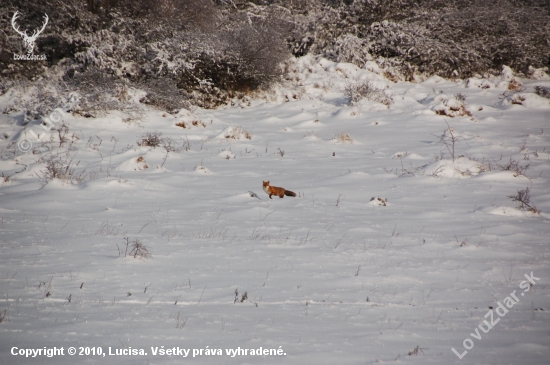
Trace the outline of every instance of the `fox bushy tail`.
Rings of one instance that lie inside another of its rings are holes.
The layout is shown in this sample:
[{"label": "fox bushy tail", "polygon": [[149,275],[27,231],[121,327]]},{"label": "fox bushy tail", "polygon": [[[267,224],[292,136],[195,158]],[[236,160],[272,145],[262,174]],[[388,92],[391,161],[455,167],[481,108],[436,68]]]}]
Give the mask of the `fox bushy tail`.
[{"label": "fox bushy tail", "polygon": [[284,193],[287,197],[288,196],[296,197],[296,194],[294,192],[287,190],[286,189]]}]

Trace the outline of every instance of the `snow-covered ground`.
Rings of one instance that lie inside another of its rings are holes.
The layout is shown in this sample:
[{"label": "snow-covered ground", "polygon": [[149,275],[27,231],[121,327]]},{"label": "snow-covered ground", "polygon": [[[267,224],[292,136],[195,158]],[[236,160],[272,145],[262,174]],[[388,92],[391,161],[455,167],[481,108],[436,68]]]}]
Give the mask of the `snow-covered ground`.
[{"label": "snow-covered ground", "polygon": [[[181,111],[177,116],[149,109],[141,121],[127,123],[118,111],[96,120],[67,115],[64,144],[53,129],[38,143],[29,132],[44,132],[37,121],[23,126],[22,112],[0,115],[1,178],[0,187],[0,364],[357,364],[384,362],[421,364],[547,364],[550,356],[550,101],[532,93],[535,85],[550,86],[550,81],[518,79],[526,89],[520,93],[505,93],[513,77],[507,72],[495,79],[444,80],[435,76],[419,83],[391,82],[372,64],[361,70],[353,65],[306,57],[297,62],[290,82],[268,95],[216,110]],[[366,100],[351,105],[342,91],[348,84],[367,79],[394,99],[390,106]],[[52,154],[58,161],[72,161],[74,183],[57,179],[46,181],[45,168]],[[137,144],[147,132],[162,132],[161,138],[171,138],[177,152]],[[13,350],[64,347],[64,356],[30,358],[12,354]],[[522,209],[509,197],[528,187],[538,214]],[[295,192],[298,197],[270,198],[262,190],[262,180]],[[238,349],[282,350],[278,356],[226,354]],[[128,253],[137,240],[148,249],[151,258],[133,258]],[[155,348],[172,349],[190,349],[189,356],[153,354]],[[15,142],[26,136],[34,144],[31,152],[20,153]],[[142,349],[148,355],[112,356],[110,352]],[[78,356],[81,347],[93,352],[100,346],[105,356]],[[77,355],[67,355],[69,346],[77,348]],[[494,327],[485,333],[492,314]],[[8,93],[0,101],[9,103]]]}]

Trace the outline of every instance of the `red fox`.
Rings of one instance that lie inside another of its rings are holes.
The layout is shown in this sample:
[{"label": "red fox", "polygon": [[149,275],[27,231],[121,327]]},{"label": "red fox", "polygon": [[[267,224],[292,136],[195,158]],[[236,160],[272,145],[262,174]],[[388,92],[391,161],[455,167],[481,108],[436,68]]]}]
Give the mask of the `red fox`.
[{"label": "red fox", "polygon": [[297,195],[293,192],[280,187],[271,186],[269,185],[269,181],[263,181],[263,190],[268,194],[270,199],[272,199],[272,195],[276,195],[282,198],[286,195],[287,196],[297,197],[295,196]]}]

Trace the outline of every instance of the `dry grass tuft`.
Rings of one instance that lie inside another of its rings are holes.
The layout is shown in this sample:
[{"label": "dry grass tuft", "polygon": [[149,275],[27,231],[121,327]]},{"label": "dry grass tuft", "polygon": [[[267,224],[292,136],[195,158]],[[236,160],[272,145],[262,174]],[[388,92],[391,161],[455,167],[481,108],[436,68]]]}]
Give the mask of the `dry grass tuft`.
[{"label": "dry grass tuft", "polygon": [[206,124],[204,122],[195,120],[191,122],[189,123],[191,124],[181,121],[183,122],[180,122],[176,123],[176,126],[186,129],[185,128],[191,127],[189,126],[191,125],[196,127],[201,126],[204,128],[206,128]]},{"label": "dry grass tuft", "polygon": [[336,143],[347,144],[353,144],[354,142],[353,138],[351,137],[349,133],[347,133],[341,132],[343,133],[339,133],[335,134],[334,139]]}]

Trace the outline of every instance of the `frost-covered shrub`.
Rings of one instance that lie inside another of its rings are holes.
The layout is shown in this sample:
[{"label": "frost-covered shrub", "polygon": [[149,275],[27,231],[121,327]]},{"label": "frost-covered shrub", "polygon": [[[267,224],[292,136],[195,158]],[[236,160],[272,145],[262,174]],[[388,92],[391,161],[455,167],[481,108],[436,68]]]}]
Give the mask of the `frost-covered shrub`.
[{"label": "frost-covered shrub", "polygon": [[176,82],[168,78],[162,77],[157,78],[153,78],[142,82],[138,85],[146,91],[146,95],[139,101],[145,104],[151,105],[157,108],[168,111],[175,112],[182,108],[191,108],[190,103],[186,100],[187,98],[180,89],[177,89]]},{"label": "frost-covered shrub", "polygon": [[92,67],[83,72],[72,72],[65,76],[65,83],[69,89],[77,92],[80,96],[78,104],[73,107],[73,113],[79,114],[85,117],[96,117],[104,114],[111,110],[124,110],[125,104],[125,91],[127,86],[125,80],[109,74],[103,70],[95,67]]},{"label": "frost-covered shrub", "polygon": [[472,113],[466,108],[465,97],[463,94],[456,94],[450,97],[443,94],[436,96],[435,100],[440,102],[439,104],[435,105],[433,109],[437,115],[447,116],[452,118],[456,117],[465,116],[472,116]]},{"label": "frost-covered shrub", "polygon": [[12,111],[19,110],[24,111],[24,121],[36,120],[47,115],[54,109],[59,106],[61,90],[58,84],[49,80],[40,80],[36,82],[32,82],[25,80],[20,80],[16,83],[11,85],[12,87],[11,91],[15,97],[12,100],[11,105],[7,108]]},{"label": "frost-covered shrub", "polygon": [[[297,56],[309,52],[321,54],[334,60],[347,59],[361,66],[371,56],[380,63],[399,68],[404,75],[414,71],[445,76],[467,77],[477,73],[482,74],[488,72],[498,73],[503,65],[508,65],[518,71],[527,73],[529,67],[547,67],[550,44],[546,41],[550,36],[550,4],[544,0],[500,0],[484,1],[462,0],[357,0],[348,5],[343,1],[328,7],[324,1],[310,1],[308,15],[296,14],[296,28],[290,40],[291,49]],[[365,47],[356,47],[361,43]]]},{"label": "frost-covered shrub", "polygon": [[[0,18],[8,25],[15,10],[27,16],[21,19],[29,29],[46,13],[57,22],[50,22],[37,41],[36,52],[46,52],[47,60],[38,62],[14,62],[12,53],[19,51],[21,40],[7,32],[0,33],[0,67],[9,79],[23,78],[30,79],[40,76],[53,77],[46,67],[59,66],[55,71],[56,76],[65,73],[65,80],[73,81],[70,87],[78,88],[83,97],[81,107],[82,115],[95,116],[105,108],[118,109],[113,98],[118,91],[108,92],[101,86],[107,78],[115,86],[142,88],[148,93],[142,102],[168,110],[178,109],[187,105],[185,99],[197,105],[212,107],[225,102],[237,94],[244,93],[268,86],[281,75],[283,69],[279,66],[289,53],[286,47],[285,40],[290,23],[277,15],[282,11],[266,6],[258,7],[254,12],[246,8],[236,9],[224,3],[199,0],[117,0],[89,0],[85,2],[54,0],[35,2],[28,0],[5,0]],[[96,82],[99,93],[83,86],[93,83],[93,75],[98,75]]]},{"label": "frost-covered shrub", "polygon": [[353,63],[359,67],[363,67],[367,61],[373,58],[368,51],[368,47],[365,40],[350,34],[345,35],[340,37],[335,40],[333,49],[336,56],[336,62],[342,62]]},{"label": "frost-covered shrub", "polygon": [[[289,0],[226,1],[218,0],[3,0],[0,22],[8,26],[0,35],[0,67],[3,85],[14,80],[50,80],[58,83],[62,76],[69,87],[79,89],[83,97],[79,110],[83,115],[95,116],[110,108],[127,108],[116,101],[124,88],[142,88],[148,93],[143,102],[167,110],[177,109],[190,103],[204,107],[213,107],[273,84],[284,71],[280,66],[289,54],[300,56],[310,53],[319,54],[339,62],[351,62],[361,67],[368,61],[377,61],[393,80],[411,78],[415,72],[463,77],[494,71],[498,73],[504,64],[527,74],[529,66],[541,69],[548,66],[550,27],[549,3],[545,0]],[[44,12],[52,19],[36,42],[35,54],[46,54],[46,61],[26,62],[13,60],[13,53],[22,53],[22,39],[8,27],[15,11],[19,11],[21,28],[31,32],[42,24]],[[101,93],[85,87],[81,79],[98,74],[97,86]],[[105,80],[115,86],[114,92],[101,87]]]},{"label": "frost-covered shrub", "polygon": [[349,98],[352,105],[358,103],[360,100],[365,99],[372,101],[378,102],[388,106],[394,102],[392,98],[384,89],[376,87],[373,83],[368,80],[357,81],[350,82],[345,86],[344,91],[344,95]]},{"label": "frost-covered shrub", "polygon": [[289,54],[284,41],[286,29],[284,24],[271,12],[258,18],[250,18],[239,13],[232,19],[219,31],[204,39],[203,43],[199,45],[194,45],[196,55],[188,60],[194,66],[184,69],[178,85],[193,96],[198,105],[209,107],[217,106],[236,96],[249,93],[255,90],[267,87],[280,78],[283,72],[281,65]]}]

